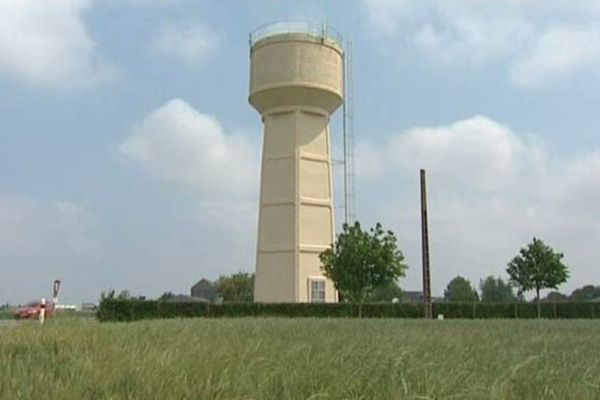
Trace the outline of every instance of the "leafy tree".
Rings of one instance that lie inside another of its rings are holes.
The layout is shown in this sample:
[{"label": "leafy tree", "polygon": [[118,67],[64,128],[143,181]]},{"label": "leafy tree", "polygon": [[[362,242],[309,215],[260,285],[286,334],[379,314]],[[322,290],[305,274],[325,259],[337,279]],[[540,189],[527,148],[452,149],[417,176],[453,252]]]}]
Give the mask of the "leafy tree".
[{"label": "leafy tree", "polygon": [[222,298],[224,302],[234,302],[238,303],[243,302],[253,302],[254,282],[254,275],[246,272],[239,272],[234,274],[226,276],[220,276],[215,283],[217,294]]},{"label": "leafy tree", "polygon": [[385,232],[379,223],[368,231],[362,229],[359,222],[355,222],[353,225],[343,224],[343,230],[338,236],[334,244],[319,255],[325,275],[333,281],[336,288],[348,300],[359,305],[359,316],[362,317],[362,305],[375,288],[386,286],[400,277],[404,276],[407,265],[403,264],[404,256],[397,246],[397,240],[393,232],[389,231]]},{"label": "leafy tree", "polygon": [[568,268],[562,262],[563,254],[555,252],[551,247],[547,245],[541,240],[534,237],[532,242],[525,247],[520,249],[520,253],[508,263],[507,273],[509,274],[511,282],[517,285],[521,293],[531,290],[536,290],[536,299],[538,306],[538,318],[541,318],[540,294],[540,290],[548,288],[555,289],[569,278]]},{"label": "leafy tree", "polygon": [[513,291],[513,287],[507,282],[506,282],[500,277],[496,278],[492,276],[488,276],[485,280],[480,280],[481,302],[513,302],[517,299]]},{"label": "leafy tree", "polygon": [[578,288],[573,291],[569,297],[569,300],[578,302],[591,300],[596,298],[600,298],[600,286],[589,285],[585,285],[584,287]]},{"label": "leafy tree", "polygon": [[394,298],[401,299],[403,292],[402,290],[394,280],[386,285],[374,288],[372,292],[368,296],[366,300],[368,302],[391,302]]},{"label": "leafy tree", "polygon": [[457,276],[450,281],[447,286],[444,293],[444,300],[451,302],[475,302],[479,300],[478,295],[476,291],[472,286],[470,281],[460,276]]},{"label": "leafy tree", "polygon": [[115,291],[114,289],[110,289],[106,292],[101,292],[100,299],[101,303],[104,300],[111,300],[115,298]]},{"label": "leafy tree", "polygon": [[567,301],[568,297],[565,295],[557,291],[552,291],[550,292],[549,292],[544,300],[544,301],[549,302],[554,302],[552,303]]},{"label": "leafy tree", "polygon": [[117,295],[115,290],[114,289],[110,289],[106,292],[101,292],[100,298],[100,302],[101,302],[105,300],[111,300],[115,299],[122,300],[134,299],[145,300],[146,296],[139,296],[135,297],[131,296],[130,291],[126,289],[121,291],[120,291]]},{"label": "leafy tree", "polygon": [[174,297],[175,297],[175,293],[174,295],[171,291],[163,293],[159,298],[158,296],[158,301],[165,301],[170,299]]}]

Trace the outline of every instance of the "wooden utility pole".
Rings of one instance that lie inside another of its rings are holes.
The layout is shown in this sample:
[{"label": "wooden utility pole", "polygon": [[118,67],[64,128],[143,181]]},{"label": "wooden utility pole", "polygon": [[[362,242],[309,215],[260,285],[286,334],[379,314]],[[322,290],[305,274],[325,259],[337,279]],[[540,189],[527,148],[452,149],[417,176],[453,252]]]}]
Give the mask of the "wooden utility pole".
[{"label": "wooden utility pole", "polygon": [[432,318],[431,288],[430,283],[430,273],[429,250],[428,218],[427,213],[426,175],[425,170],[421,168],[420,173],[421,205],[421,217],[422,239],[422,256],[423,278],[423,292],[424,316],[427,320]]}]

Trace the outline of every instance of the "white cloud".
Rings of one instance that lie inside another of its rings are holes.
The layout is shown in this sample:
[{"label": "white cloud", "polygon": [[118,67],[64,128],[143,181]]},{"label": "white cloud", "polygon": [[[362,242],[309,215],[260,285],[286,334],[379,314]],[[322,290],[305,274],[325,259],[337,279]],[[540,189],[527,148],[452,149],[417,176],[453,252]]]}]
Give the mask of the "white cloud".
[{"label": "white cloud", "polygon": [[364,141],[359,141],[356,145],[355,155],[356,159],[356,165],[357,167],[355,173],[359,179],[368,179],[382,173],[384,169],[384,163],[379,152],[380,149],[370,142]]},{"label": "white cloud", "polygon": [[221,125],[214,117],[200,113],[181,99],[173,99],[148,115],[133,130],[132,135],[120,145],[120,153],[139,163],[154,176],[189,187],[199,192],[204,200],[238,199],[247,198],[257,185],[258,159],[256,150],[243,137],[225,134]]},{"label": "white cloud", "polygon": [[102,244],[95,236],[96,223],[93,214],[84,207],[70,201],[63,201],[50,202],[27,196],[0,193],[0,269],[5,279],[0,281],[0,301],[28,301],[31,297],[49,295],[51,282],[56,278],[64,279],[73,291],[75,283],[83,284],[94,275],[92,268],[95,261],[101,256]]},{"label": "white cloud", "polygon": [[[133,289],[148,294],[159,295],[161,290],[171,290],[175,287],[185,288],[203,276],[215,278],[223,272],[253,268],[257,217],[259,161],[258,150],[242,136],[226,133],[220,123],[213,117],[201,113],[181,99],[172,99],[149,114],[133,128],[129,137],[120,144],[119,150],[124,157],[139,164],[150,175],[176,186],[187,188],[192,204],[188,210],[183,212],[187,217],[175,227],[164,232],[149,247],[147,238],[137,244],[145,251],[144,277],[140,279],[137,273],[132,273],[122,282]],[[140,255],[132,263],[138,265]]]},{"label": "white cloud", "polygon": [[[405,46],[412,46],[434,62],[443,65],[476,68],[500,65],[506,66],[509,77],[514,84],[524,87],[539,87],[571,77],[582,71],[599,71],[600,59],[600,6],[593,0],[574,2],[533,0],[490,2],[471,0],[456,2],[436,0],[377,0],[364,3],[375,36],[381,39],[388,51],[399,51]],[[397,43],[397,49],[389,50],[390,43]]]},{"label": "white cloud", "polygon": [[109,0],[115,3],[121,3],[134,5],[139,6],[165,6],[174,4],[180,1],[181,0]]},{"label": "white cloud", "polygon": [[94,224],[93,215],[84,207],[69,201],[44,202],[37,199],[25,196],[0,194],[0,248],[6,251],[24,249],[31,247],[46,246],[50,241],[59,246],[64,246],[71,251],[78,251],[82,248],[69,247],[69,243],[62,240],[69,237],[77,237],[85,241],[92,240],[85,234]]},{"label": "white cloud", "polygon": [[500,59],[510,56],[519,50],[518,46],[527,41],[531,33],[531,27],[525,22],[517,18],[508,20],[500,18],[479,18],[463,17],[450,26],[442,28],[427,24],[416,31],[413,40],[415,45],[428,56],[437,62],[474,67],[485,66]]},{"label": "white cloud", "polygon": [[114,70],[104,63],[97,51],[95,42],[91,39],[81,18],[82,14],[91,6],[92,0],[56,0],[51,2],[35,0],[0,0],[0,76],[5,75],[32,85],[40,85],[48,87],[69,88],[85,86],[114,77]]},{"label": "white cloud", "polygon": [[63,200],[61,201],[57,201],[53,203],[54,207],[57,209],[60,214],[74,218],[83,218],[88,216],[87,210],[83,207],[77,204],[67,200]]},{"label": "white cloud", "polygon": [[[418,288],[420,283],[419,267],[420,261],[418,169],[427,169],[430,201],[429,210],[432,247],[433,282],[437,293],[442,293],[444,285],[454,276],[459,274],[469,277],[474,283],[489,274],[497,275],[504,272],[506,264],[534,235],[546,240],[553,246],[565,253],[572,278],[562,289],[567,291],[587,283],[600,282],[596,262],[600,253],[600,150],[568,160],[548,155],[539,138],[515,133],[510,128],[485,117],[478,116],[441,127],[418,127],[393,136],[376,151],[383,163],[379,180],[394,182],[384,201],[360,199],[360,203],[378,204],[364,217],[388,223],[398,234],[411,266],[406,286]],[[359,180],[359,187],[369,184]]]},{"label": "white cloud", "polygon": [[155,34],[150,45],[151,50],[155,53],[170,59],[174,58],[191,66],[197,66],[205,62],[208,57],[217,47],[222,36],[207,26],[199,23],[189,22],[171,22],[163,24]]},{"label": "white cloud", "polygon": [[478,116],[443,127],[434,127],[414,128],[401,135],[393,137],[389,144],[390,154],[390,163],[408,171],[416,165],[430,170],[446,170],[443,186],[452,187],[461,186],[466,188],[471,184],[479,190],[500,191],[513,184],[515,177],[530,170],[537,170],[543,151],[534,144],[529,144],[512,134],[509,128],[485,117]]},{"label": "white cloud", "polygon": [[519,85],[531,87],[538,87],[550,82],[568,78],[579,72],[587,70],[595,71],[600,63],[600,25],[593,26],[562,26],[550,28],[537,37],[528,52],[521,55],[511,67],[511,78]]}]

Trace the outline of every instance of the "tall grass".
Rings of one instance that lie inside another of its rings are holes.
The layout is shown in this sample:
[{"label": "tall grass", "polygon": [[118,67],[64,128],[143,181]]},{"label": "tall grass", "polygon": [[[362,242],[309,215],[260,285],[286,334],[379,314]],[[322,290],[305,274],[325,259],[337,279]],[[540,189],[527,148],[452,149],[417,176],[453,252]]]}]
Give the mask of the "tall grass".
[{"label": "tall grass", "polygon": [[10,319],[14,319],[14,314],[13,310],[7,309],[1,309],[0,312],[0,320]]},{"label": "tall grass", "polygon": [[83,319],[56,319],[41,327],[35,323],[26,323],[0,328],[0,398],[14,399],[382,399],[600,399],[600,321],[473,321],[279,319],[236,319],[201,319],[144,321],[132,323],[104,323]]}]

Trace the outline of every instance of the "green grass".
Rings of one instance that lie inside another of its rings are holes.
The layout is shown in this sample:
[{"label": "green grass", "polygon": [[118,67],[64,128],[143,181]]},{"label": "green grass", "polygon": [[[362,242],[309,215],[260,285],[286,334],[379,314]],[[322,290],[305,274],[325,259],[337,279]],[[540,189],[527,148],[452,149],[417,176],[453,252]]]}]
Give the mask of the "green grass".
[{"label": "green grass", "polygon": [[14,319],[13,312],[13,310],[3,309],[1,310],[0,311],[0,320],[10,319]]},{"label": "green grass", "polygon": [[131,323],[101,323],[88,319],[67,319],[51,321],[41,328],[36,322],[0,327],[0,399],[366,399],[600,399],[600,321],[580,320],[561,321],[455,320],[442,321],[327,319],[241,319],[154,320]]}]

